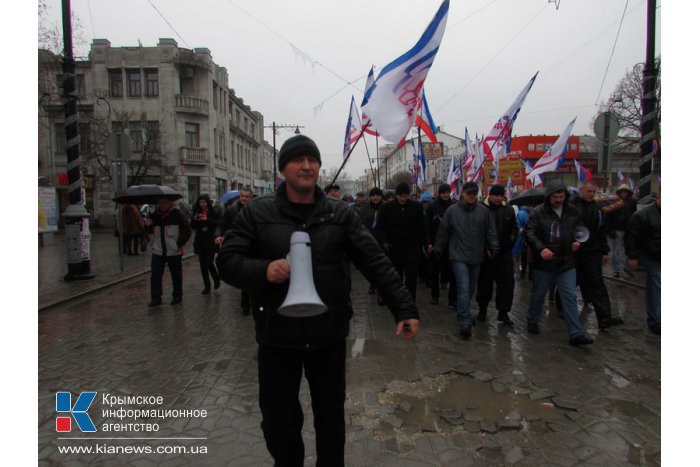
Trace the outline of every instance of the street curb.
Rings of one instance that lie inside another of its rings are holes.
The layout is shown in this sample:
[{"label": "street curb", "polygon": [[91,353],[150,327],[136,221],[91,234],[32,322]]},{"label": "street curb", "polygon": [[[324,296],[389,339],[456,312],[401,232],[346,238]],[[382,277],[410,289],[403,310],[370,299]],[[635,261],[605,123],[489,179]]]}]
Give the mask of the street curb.
[{"label": "street curb", "polygon": [[[108,288],[134,279],[151,272],[150,267],[140,272],[124,277],[122,277],[111,282],[99,285],[91,289],[69,296],[39,307],[37,312],[41,312],[87,296],[101,291]],[[195,253],[190,253],[183,256],[183,261],[191,258],[195,256]]]}]

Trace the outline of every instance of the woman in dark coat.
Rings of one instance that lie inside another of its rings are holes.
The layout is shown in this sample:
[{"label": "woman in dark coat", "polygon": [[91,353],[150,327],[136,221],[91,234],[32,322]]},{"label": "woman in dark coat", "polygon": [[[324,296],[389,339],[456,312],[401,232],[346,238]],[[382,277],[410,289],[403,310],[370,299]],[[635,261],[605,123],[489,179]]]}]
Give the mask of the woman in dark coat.
[{"label": "woman in dark coat", "polygon": [[199,257],[200,268],[205,288],[201,294],[209,294],[211,290],[210,273],[213,280],[215,289],[220,288],[220,281],[218,273],[214,263],[214,256],[216,252],[216,246],[214,243],[214,233],[219,221],[219,214],[218,209],[213,207],[211,200],[207,194],[198,195],[197,201],[193,207],[191,226],[195,232],[194,245],[194,251]]}]

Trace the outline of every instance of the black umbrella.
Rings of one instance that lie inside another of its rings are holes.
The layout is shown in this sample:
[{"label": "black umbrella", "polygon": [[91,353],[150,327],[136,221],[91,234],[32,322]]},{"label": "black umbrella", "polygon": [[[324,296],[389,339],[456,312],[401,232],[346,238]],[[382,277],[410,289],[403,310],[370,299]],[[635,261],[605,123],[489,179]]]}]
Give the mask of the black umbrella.
[{"label": "black umbrella", "polygon": [[520,206],[527,205],[536,205],[544,202],[545,192],[544,188],[539,187],[535,188],[524,190],[516,194],[514,198],[507,203],[510,205],[516,205]]},{"label": "black umbrella", "polygon": [[116,193],[113,201],[124,204],[128,203],[137,204],[153,204],[157,203],[159,198],[165,197],[171,200],[176,200],[182,198],[182,195],[170,187],[166,186],[152,185],[138,185],[129,187]]}]

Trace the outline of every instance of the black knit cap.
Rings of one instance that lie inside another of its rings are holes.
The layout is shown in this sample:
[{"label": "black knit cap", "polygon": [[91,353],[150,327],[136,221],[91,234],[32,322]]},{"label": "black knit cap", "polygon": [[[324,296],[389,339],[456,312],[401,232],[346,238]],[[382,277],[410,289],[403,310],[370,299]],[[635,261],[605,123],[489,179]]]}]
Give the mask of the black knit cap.
[{"label": "black knit cap", "polygon": [[410,192],[410,188],[408,184],[404,182],[400,182],[396,187],[395,192],[396,195],[405,194],[409,194]]},{"label": "black knit cap", "polygon": [[376,195],[383,196],[383,193],[381,189],[377,187],[374,187],[370,190],[369,195],[370,197]]},{"label": "black knit cap", "polygon": [[440,185],[438,189],[438,194],[447,193],[451,192],[451,188],[449,184],[445,183],[444,183]]},{"label": "black knit cap", "polygon": [[321,157],[320,152],[315,142],[305,135],[297,135],[286,140],[280,149],[279,153],[278,166],[280,172],[283,170],[285,165],[294,158],[298,156],[305,155],[315,157],[321,164]]},{"label": "black knit cap", "polygon": [[467,181],[469,182],[464,183],[462,187],[462,192],[466,192],[470,191],[477,192],[479,191],[479,187],[476,183],[472,181]]},{"label": "black knit cap", "polygon": [[506,192],[505,188],[502,185],[496,184],[492,186],[491,187],[489,191],[489,195],[502,196],[504,196]]}]

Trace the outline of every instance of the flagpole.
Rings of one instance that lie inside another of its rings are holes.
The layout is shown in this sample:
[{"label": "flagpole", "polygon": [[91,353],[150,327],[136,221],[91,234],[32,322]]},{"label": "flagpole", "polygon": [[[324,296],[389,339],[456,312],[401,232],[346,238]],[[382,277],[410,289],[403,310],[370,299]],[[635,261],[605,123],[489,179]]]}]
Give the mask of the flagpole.
[{"label": "flagpole", "polygon": [[376,179],[376,186],[381,189],[380,183],[381,177],[379,172],[380,170],[379,165],[380,155],[379,157],[379,152],[378,135],[375,135],[376,149],[377,170]]},{"label": "flagpole", "polygon": [[375,172],[372,166],[372,161],[369,152],[367,143],[363,133],[362,137],[365,146],[372,175],[372,179],[376,184],[375,173]]},{"label": "flagpole", "polygon": [[332,186],[347,162],[354,149],[359,142],[360,138],[362,138],[366,128],[368,127],[371,121],[369,118],[367,122],[361,129],[360,137],[355,141],[340,167],[331,182]]}]

